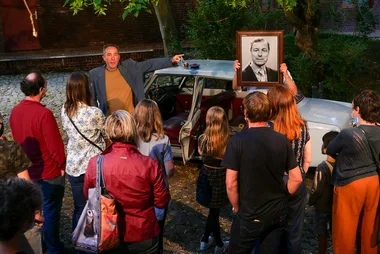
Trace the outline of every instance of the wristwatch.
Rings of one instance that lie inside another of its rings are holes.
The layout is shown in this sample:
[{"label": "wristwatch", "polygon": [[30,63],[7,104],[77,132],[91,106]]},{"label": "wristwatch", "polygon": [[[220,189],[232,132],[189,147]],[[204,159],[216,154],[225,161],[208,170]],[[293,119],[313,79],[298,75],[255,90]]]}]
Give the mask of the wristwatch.
[{"label": "wristwatch", "polygon": [[233,214],[237,214],[237,212],[236,212],[234,207],[232,207],[232,210]]}]

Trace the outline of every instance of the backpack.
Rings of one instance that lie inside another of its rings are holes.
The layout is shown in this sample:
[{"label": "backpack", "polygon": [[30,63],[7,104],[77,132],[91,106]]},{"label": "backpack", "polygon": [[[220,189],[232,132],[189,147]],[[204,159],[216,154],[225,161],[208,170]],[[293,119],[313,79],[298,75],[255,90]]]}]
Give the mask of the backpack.
[{"label": "backpack", "polygon": [[[333,167],[328,161],[324,161],[320,164],[319,164],[315,172],[315,174],[312,185],[310,193],[309,204],[311,206],[315,205],[323,192],[327,181],[327,184],[331,184],[327,180],[331,178]],[[326,177],[328,173],[331,177]]]}]

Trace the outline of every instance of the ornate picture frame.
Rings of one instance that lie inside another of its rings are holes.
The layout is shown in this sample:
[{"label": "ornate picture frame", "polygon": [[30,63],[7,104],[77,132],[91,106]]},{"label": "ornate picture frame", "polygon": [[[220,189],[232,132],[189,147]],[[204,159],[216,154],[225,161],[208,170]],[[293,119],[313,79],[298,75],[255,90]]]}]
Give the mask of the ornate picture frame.
[{"label": "ornate picture frame", "polygon": [[247,86],[268,87],[283,83],[283,76],[280,70],[280,64],[283,63],[284,56],[283,47],[284,42],[283,37],[284,31],[236,31],[236,42],[237,58],[241,65],[240,69],[237,70],[237,86]]}]

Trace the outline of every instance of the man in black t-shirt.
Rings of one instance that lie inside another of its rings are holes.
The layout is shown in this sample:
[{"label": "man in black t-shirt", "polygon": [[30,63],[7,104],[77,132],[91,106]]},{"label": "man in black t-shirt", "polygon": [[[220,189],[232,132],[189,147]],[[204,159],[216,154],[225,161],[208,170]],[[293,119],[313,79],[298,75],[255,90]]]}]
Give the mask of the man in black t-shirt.
[{"label": "man in black t-shirt", "polygon": [[[253,248],[260,247],[260,253],[276,253],[279,248],[287,214],[287,205],[288,195],[294,193],[302,182],[302,177],[299,169],[290,143],[285,136],[268,127],[271,112],[270,103],[266,95],[260,92],[254,92],[247,95],[243,101],[245,118],[248,122],[248,129],[241,132],[232,137],[228,145],[221,165],[227,168],[226,178],[227,192],[230,201],[236,214],[231,227],[230,254],[241,253],[251,253]],[[283,179],[284,173],[289,173],[289,180],[285,186]]]}]

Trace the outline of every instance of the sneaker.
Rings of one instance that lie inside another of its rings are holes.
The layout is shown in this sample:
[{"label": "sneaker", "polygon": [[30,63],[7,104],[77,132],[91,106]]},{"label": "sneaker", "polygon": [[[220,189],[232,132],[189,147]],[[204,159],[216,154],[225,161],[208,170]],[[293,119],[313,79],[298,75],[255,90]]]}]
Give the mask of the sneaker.
[{"label": "sneaker", "polygon": [[228,253],[229,241],[223,241],[224,245],[221,247],[216,246],[215,249],[214,254],[217,254]]},{"label": "sneaker", "polygon": [[[214,240],[212,236],[209,236],[208,241],[209,242],[205,242],[201,241],[200,243],[200,247],[199,250],[202,251],[204,251],[208,249],[213,246],[214,242]],[[202,235],[202,237],[201,240],[203,237]]]}]

